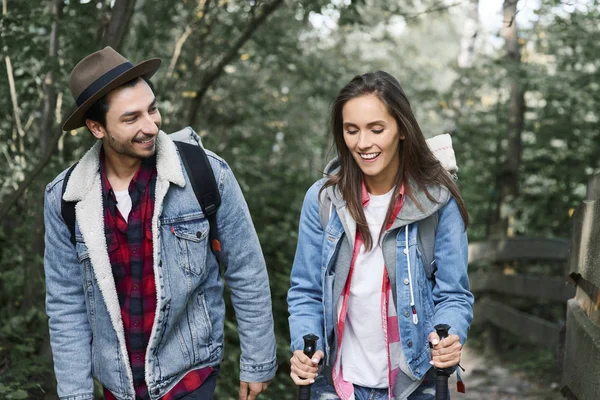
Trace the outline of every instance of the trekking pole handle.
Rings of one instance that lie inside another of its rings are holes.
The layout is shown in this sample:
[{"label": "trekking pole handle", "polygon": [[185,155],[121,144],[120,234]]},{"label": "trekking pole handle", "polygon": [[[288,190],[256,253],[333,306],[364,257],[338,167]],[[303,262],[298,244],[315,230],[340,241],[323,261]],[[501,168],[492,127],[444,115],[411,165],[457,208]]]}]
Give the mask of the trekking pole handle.
[{"label": "trekking pole handle", "polygon": [[[316,344],[319,338],[319,337],[313,334],[308,334],[303,336],[304,342],[304,349],[303,351],[305,355],[312,359],[312,358],[316,351]],[[308,385],[300,386],[298,392],[298,400],[311,400],[311,388],[312,384]]]},{"label": "trekking pole handle", "polygon": [[[447,400],[449,391],[448,384],[448,379],[452,372],[452,368],[436,368],[436,400]],[[439,324],[434,327],[438,336],[440,341],[445,338],[448,337],[449,331],[451,327],[446,324]]]}]

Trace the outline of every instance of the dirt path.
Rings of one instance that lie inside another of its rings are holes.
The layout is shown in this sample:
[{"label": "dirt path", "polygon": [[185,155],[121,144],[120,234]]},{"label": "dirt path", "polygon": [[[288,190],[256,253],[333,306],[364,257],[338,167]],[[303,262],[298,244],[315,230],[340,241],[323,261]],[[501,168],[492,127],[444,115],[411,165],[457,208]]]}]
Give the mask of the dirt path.
[{"label": "dirt path", "polygon": [[524,374],[520,374],[497,362],[491,362],[481,353],[469,348],[467,344],[463,350],[462,365],[466,371],[461,373],[466,386],[466,394],[456,393],[456,376],[452,375],[450,387],[452,400],[522,400],[563,400],[559,387],[559,382],[549,382],[544,386],[527,380]]}]

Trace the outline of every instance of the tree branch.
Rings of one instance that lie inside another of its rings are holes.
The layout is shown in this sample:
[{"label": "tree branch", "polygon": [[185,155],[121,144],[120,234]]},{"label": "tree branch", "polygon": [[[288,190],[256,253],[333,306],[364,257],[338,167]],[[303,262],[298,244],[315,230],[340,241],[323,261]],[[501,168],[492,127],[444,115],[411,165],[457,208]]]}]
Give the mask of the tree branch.
[{"label": "tree branch", "polygon": [[176,64],[181,53],[181,50],[183,45],[189,36],[191,34],[192,30],[189,25],[188,25],[182,35],[177,39],[174,51],[171,60],[166,77],[166,79],[170,79],[173,75]]},{"label": "tree branch", "polygon": [[18,105],[16,89],[11,61],[8,55],[5,58],[10,91],[10,94],[15,122],[17,131],[21,141],[22,141],[25,135],[21,122],[20,118],[20,114]]},{"label": "tree branch", "polygon": [[8,153],[7,149],[4,147],[2,147],[2,151],[6,159],[10,169],[14,168],[14,164],[9,154]]},{"label": "tree branch", "polygon": [[461,1],[457,1],[453,3],[449,4],[440,5],[439,3],[424,10],[416,13],[411,13],[401,14],[406,20],[410,20],[415,19],[423,15],[431,13],[445,11],[449,9],[464,4],[467,0],[463,0]]},{"label": "tree branch", "polygon": [[211,4],[211,0],[200,0],[198,6],[198,10],[197,14],[201,12],[200,20],[199,18],[198,24],[201,25],[204,21],[206,18],[207,13],[208,15],[209,8]]},{"label": "tree branch", "polygon": [[232,46],[213,67],[208,72],[202,80],[200,86],[196,91],[196,97],[192,99],[188,114],[188,124],[191,126],[195,125],[198,112],[203,98],[209,88],[220,76],[223,72],[225,66],[229,64],[236,56],[240,48],[249,40],[260,25],[265,22],[266,18],[274,12],[283,2],[283,0],[276,0],[265,6],[265,8],[257,17],[252,19],[240,36]]}]

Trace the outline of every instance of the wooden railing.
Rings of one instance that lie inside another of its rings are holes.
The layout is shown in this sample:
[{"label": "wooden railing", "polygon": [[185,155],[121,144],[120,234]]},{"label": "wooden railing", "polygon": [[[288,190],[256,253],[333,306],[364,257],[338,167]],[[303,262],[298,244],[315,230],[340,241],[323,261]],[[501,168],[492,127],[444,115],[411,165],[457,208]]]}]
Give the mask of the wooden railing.
[{"label": "wooden railing", "polygon": [[527,298],[545,302],[564,303],[574,295],[574,288],[567,285],[563,276],[538,276],[514,273],[514,269],[505,267],[517,262],[521,265],[525,262],[565,263],[568,256],[568,241],[559,239],[540,239],[514,238],[508,239],[469,244],[469,264],[485,262],[488,266],[470,274],[471,291],[476,295],[473,324],[486,324],[487,341],[486,350],[493,353],[497,351],[499,343],[498,328],[538,345],[554,350],[558,347],[561,326],[560,322],[547,320],[516,309],[502,300],[508,298]]},{"label": "wooden railing", "polygon": [[579,207],[573,217],[573,231],[571,239],[571,250],[568,262],[568,274],[570,278],[576,285],[576,293],[574,298],[567,301],[567,316],[562,375],[562,392],[564,396],[570,399],[588,400],[600,398],[600,248],[600,175],[596,175],[588,184],[587,198]]}]

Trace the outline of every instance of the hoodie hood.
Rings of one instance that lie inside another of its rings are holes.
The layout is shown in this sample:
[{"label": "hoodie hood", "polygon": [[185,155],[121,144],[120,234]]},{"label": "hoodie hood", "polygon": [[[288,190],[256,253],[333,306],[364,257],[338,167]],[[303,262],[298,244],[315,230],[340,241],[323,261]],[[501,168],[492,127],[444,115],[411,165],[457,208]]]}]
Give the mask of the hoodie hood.
[{"label": "hoodie hood", "polygon": [[[436,185],[430,185],[426,186],[428,192],[433,197],[434,201],[430,200],[425,191],[420,188],[412,178],[409,178],[408,185],[409,185],[413,196],[421,206],[420,209],[410,196],[405,197],[403,206],[398,215],[390,230],[415,222],[425,219],[442,207],[450,200],[451,194],[447,187]],[[326,188],[326,194],[332,202],[346,228],[346,222],[350,214],[346,208],[346,203],[338,186],[334,185]],[[323,177],[326,178],[339,172],[340,166],[339,159],[336,157],[328,163],[324,171]]]}]

